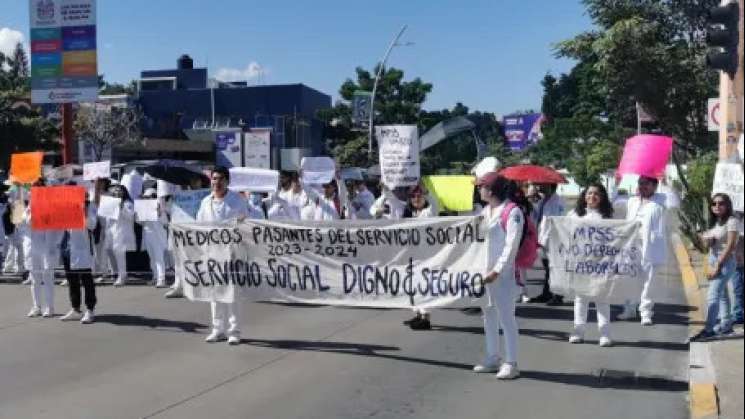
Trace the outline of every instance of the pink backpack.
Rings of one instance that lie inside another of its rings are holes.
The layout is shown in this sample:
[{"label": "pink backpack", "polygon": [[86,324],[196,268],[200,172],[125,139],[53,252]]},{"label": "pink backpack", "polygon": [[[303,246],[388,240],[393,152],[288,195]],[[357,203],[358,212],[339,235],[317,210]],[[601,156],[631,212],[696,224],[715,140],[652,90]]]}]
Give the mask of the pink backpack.
[{"label": "pink backpack", "polygon": [[[525,223],[517,255],[515,261],[516,268],[521,269],[528,269],[532,267],[537,257],[538,243],[538,238],[536,226],[530,217],[524,215]],[[502,228],[505,232],[509,216],[513,208],[518,206],[514,203],[509,203],[505,208],[500,215]]]}]

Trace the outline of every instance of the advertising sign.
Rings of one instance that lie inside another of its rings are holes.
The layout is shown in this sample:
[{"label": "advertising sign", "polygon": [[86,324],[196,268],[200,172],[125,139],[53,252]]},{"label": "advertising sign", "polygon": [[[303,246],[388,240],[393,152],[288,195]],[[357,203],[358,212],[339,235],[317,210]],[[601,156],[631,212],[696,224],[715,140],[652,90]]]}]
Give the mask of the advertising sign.
[{"label": "advertising sign", "polygon": [[241,141],[241,132],[215,132],[216,158],[216,164],[228,168],[236,166],[242,166],[242,155],[243,149]]},{"label": "advertising sign", "polygon": [[244,134],[245,160],[244,166],[253,168],[268,169],[270,168],[270,140],[271,134],[269,131],[248,132]]},{"label": "advertising sign", "polygon": [[30,0],[31,87],[33,103],[64,103],[96,100],[98,92],[96,5],[96,0]]},{"label": "advertising sign", "polygon": [[507,144],[512,151],[521,151],[533,144],[537,143],[543,136],[540,128],[544,120],[543,114],[538,113],[531,114],[522,114],[510,115],[503,117],[503,123]]}]

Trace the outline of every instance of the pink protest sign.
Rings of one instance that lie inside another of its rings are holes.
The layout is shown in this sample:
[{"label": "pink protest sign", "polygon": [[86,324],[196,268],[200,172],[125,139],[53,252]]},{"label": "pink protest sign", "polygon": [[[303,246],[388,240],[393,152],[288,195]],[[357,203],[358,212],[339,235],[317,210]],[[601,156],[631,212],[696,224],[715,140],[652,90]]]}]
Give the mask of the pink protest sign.
[{"label": "pink protest sign", "polygon": [[622,158],[617,171],[617,176],[621,176],[625,174],[634,174],[647,177],[658,178],[663,176],[672,151],[673,139],[667,136],[643,134],[629,138],[626,142]]}]

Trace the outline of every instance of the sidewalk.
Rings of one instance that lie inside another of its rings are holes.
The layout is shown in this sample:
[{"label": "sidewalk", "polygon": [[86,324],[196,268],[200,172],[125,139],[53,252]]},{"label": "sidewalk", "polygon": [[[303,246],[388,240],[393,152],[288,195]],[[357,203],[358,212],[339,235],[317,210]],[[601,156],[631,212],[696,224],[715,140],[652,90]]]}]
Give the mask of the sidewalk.
[{"label": "sidewalk", "polygon": [[[736,328],[737,335],[732,338],[691,345],[691,411],[693,419],[716,417],[727,419],[742,418],[744,406],[742,394],[744,388],[743,379],[744,375],[743,360],[744,353],[743,326],[739,324]],[[708,284],[704,274],[704,256],[691,246],[686,246],[685,250],[695,277],[695,292],[699,295],[694,295],[692,303],[698,309],[691,316],[690,330],[692,335],[702,328],[705,315],[704,305],[706,301]],[[714,384],[713,406],[706,406],[706,394],[696,394],[694,383],[695,379],[706,381],[707,369],[711,370],[711,378]],[[711,415],[718,410],[719,416]],[[696,406],[694,401],[703,402]],[[694,359],[701,362],[693,362]]]}]

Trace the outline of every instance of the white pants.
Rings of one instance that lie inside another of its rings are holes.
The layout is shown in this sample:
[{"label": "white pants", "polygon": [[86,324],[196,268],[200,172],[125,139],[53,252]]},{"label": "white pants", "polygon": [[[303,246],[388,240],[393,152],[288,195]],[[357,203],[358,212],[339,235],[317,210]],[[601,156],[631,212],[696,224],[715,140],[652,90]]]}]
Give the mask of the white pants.
[{"label": "white pants", "polygon": [[517,363],[518,341],[519,335],[515,312],[515,300],[519,293],[520,287],[516,284],[514,276],[510,270],[506,270],[496,281],[486,286],[487,294],[484,298],[486,303],[482,306],[486,345],[486,357],[488,362],[495,362],[502,357],[500,347],[500,338],[499,329],[502,328],[504,339],[504,361],[510,363]]},{"label": "white pants", "polygon": [[220,333],[226,333],[231,336],[240,336],[240,309],[241,302],[237,300],[232,303],[211,302],[211,310],[213,331]]},{"label": "white pants", "polygon": [[[658,265],[652,265],[642,264],[641,274],[644,282],[639,304],[638,309],[642,318],[652,318],[654,313],[654,302],[651,298],[651,293],[654,286],[654,283],[659,267]],[[625,309],[629,312],[635,312],[637,308],[637,305],[627,300]]]},{"label": "white pants", "polygon": [[[574,328],[576,334],[580,336],[584,336],[587,320],[587,314],[590,301],[587,297],[577,296],[576,295],[574,305]],[[610,338],[610,304],[595,302],[598,326],[598,329],[601,336]]]},{"label": "white pants", "polygon": [[117,274],[117,280],[125,281],[127,277],[126,254],[126,250],[121,250],[109,248],[105,250],[108,254],[109,251],[113,253]]},{"label": "white pants", "polygon": [[98,244],[94,244],[94,259],[93,274],[99,274],[104,275],[109,273],[111,269],[108,252],[105,246],[105,242],[103,236]]},{"label": "white pants", "polygon": [[24,257],[22,243],[22,239],[18,232],[17,231],[7,237],[5,248],[5,258],[3,266],[4,272],[13,273],[21,273],[25,271],[24,262]]},{"label": "white pants", "polygon": [[25,249],[27,253],[26,262],[26,267],[29,271],[29,276],[31,280],[31,287],[32,307],[37,308],[42,308],[42,292],[44,301],[43,306],[45,310],[54,311],[54,265],[52,262],[52,253],[43,247],[46,244],[39,244],[42,248],[35,251],[30,250],[30,243],[28,243]]},{"label": "white pants", "polygon": [[153,278],[160,282],[165,282],[165,254],[164,250],[160,245],[146,241],[145,243],[150,262]]}]

